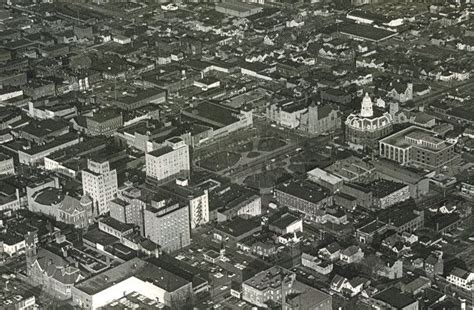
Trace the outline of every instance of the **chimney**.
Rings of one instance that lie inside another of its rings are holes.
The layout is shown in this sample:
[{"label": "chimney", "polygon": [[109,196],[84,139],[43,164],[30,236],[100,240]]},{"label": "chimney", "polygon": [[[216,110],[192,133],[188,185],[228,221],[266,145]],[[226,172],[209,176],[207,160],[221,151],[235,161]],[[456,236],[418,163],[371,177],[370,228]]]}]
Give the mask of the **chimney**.
[{"label": "chimney", "polygon": [[462,298],[460,298],[461,306],[461,310],[465,310],[467,309],[466,304],[466,299]]}]

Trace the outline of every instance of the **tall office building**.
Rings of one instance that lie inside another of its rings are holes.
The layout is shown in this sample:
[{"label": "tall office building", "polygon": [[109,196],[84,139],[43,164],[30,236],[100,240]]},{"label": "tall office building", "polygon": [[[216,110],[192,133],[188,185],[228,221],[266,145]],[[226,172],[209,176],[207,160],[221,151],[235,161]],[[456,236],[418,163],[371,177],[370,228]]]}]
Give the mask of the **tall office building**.
[{"label": "tall office building", "polygon": [[160,245],[162,250],[166,252],[175,251],[189,245],[191,241],[190,232],[190,226],[189,205],[181,205],[173,200],[169,199],[158,201],[152,201],[150,206],[145,209],[145,237]]},{"label": "tall office building", "polygon": [[184,204],[188,204],[189,208],[190,216],[190,221],[191,229],[194,229],[209,222],[209,203],[208,190],[203,190],[197,187],[188,184],[188,180],[184,179],[178,179],[174,182],[170,182],[161,186],[159,189],[169,194],[176,199]]},{"label": "tall office building", "polygon": [[146,154],[146,174],[148,179],[158,183],[162,183],[181,177],[188,178],[190,171],[190,163],[189,148],[181,138],[176,137],[167,140],[156,149]]},{"label": "tall office building", "polygon": [[94,215],[100,215],[109,211],[109,202],[114,199],[118,189],[117,176],[116,170],[110,170],[110,166],[108,161],[89,160],[88,161],[88,168],[82,171],[82,178],[83,194],[91,197],[93,204],[93,211]]},{"label": "tall office building", "polygon": [[139,226],[142,234],[144,234],[144,211],[146,207],[146,203],[144,198],[142,196],[141,190],[126,182],[126,184],[118,190],[117,197],[111,201],[109,205],[110,209],[110,216],[115,219],[123,223],[132,224]]}]

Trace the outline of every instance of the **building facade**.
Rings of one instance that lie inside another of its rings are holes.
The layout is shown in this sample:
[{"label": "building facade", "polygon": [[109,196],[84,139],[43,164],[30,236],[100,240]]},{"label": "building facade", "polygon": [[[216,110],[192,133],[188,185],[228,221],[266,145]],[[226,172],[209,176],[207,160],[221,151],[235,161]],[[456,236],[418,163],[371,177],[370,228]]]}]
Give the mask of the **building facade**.
[{"label": "building facade", "polygon": [[403,165],[411,165],[425,169],[436,170],[448,164],[459,156],[455,152],[455,145],[436,137],[434,132],[426,129],[415,126],[412,126],[387,137],[379,141],[379,155],[384,158],[397,162]]},{"label": "building facade", "polygon": [[173,138],[166,141],[163,146],[150,152],[146,153],[145,157],[146,161],[146,174],[148,178],[155,182],[162,183],[181,177],[188,178],[190,171],[190,163],[189,146],[185,144],[183,140],[179,138]]},{"label": "building facade", "polygon": [[82,183],[84,195],[88,195],[92,199],[93,205],[93,211],[94,215],[100,215],[109,211],[109,202],[114,199],[118,189],[117,174],[115,169],[111,170],[108,161],[99,162],[92,160],[88,160],[88,169],[82,171]]},{"label": "building facade", "polygon": [[145,224],[145,236],[160,246],[162,250],[168,252],[175,251],[189,245],[191,241],[190,232],[189,205],[183,205],[170,201],[164,200],[162,201],[152,201],[152,205],[146,209],[144,214]]},{"label": "building facade", "polygon": [[366,146],[375,147],[377,140],[392,132],[393,126],[393,120],[391,115],[387,112],[382,113],[373,109],[373,102],[367,92],[362,100],[361,109],[359,113],[353,113],[348,116],[345,122],[345,127],[346,141],[356,147],[360,148]]},{"label": "building facade", "polygon": [[0,175],[7,174],[15,174],[15,168],[13,158],[2,153],[0,153]]},{"label": "building facade", "polygon": [[304,215],[305,218],[315,221],[320,221],[324,213],[321,209],[322,209],[333,204],[333,196],[330,195],[328,190],[323,188],[316,184],[308,181],[293,181],[277,186],[274,191],[274,195],[277,202],[281,205],[288,206],[290,210],[296,211]]}]

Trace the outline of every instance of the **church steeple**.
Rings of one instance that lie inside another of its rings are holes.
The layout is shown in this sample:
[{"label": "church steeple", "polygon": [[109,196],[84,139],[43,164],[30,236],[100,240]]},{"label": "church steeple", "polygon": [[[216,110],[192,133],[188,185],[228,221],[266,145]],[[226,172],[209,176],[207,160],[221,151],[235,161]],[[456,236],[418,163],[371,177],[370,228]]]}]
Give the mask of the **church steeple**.
[{"label": "church steeple", "polygon": [[361,113],[359,114],[363,117],[372,117],[373,115],[373,103],[368,93],[367,92],[362,100],[361,109]]}]

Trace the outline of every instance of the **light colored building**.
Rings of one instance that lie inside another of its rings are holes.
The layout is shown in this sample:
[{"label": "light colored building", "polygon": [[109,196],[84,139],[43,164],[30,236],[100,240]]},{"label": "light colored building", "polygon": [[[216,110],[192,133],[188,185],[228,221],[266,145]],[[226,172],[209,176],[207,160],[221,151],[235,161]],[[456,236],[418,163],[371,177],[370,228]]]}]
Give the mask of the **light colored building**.
[{"label": "light colored building", "polygon": [[235,1],[231,1],[229,2],[223,2],[216,4],[215,9],[216,11],[224,14],[233,16],[241,18],[250,17],[248,16],[254,15],[262,11],[264,8],[257,6]]},{"label": "light colored building", "polygon": [[341,121],[338,110],[331,105],[317,105],[313,102],[308,104],[307,100],[291,101],[282,101],[271,104],[266,107],[266,117],[280,125],[293,129],[297,129],[311,135],[316,135],[335,130],[341,126]]},{"label": "light colored building", "polygon": [[28,208],[31,212],[38,213],[55,218],[57,218],[58,214],[58,210],[61,205],[65,197],[60,188],[57,179],[45,179],[47,180],[42,180],[36,183],[29,184],[26,188],[27,198],[28,204]]},{"label": "light colored building", "polygon": [[0,175],[7,174],[15,174],[15,168],[13,158],[2,153],[0,153]]},{"label": "light colored building", "polygon": [[296,274],[279,266],[274,266],[253,276],[253,277],[242,283],[242,299],[250,303],[259,307],[266,308],[268,307],[267,301],[282,302],[282,294],[286,295],[291,293],[293,284],[296,280]]},{"label": "light colored building", "polygon": [[202,190],[200,188],[189,185],[188,180],[184,179],[177,179],[176,182],[171,182],[160,187],[163,190],[167,192],[176,198],[184,203],[189,205],[190,221],[191,229],[194,229],[209,222],[210,217],[209,212],[209,198],[207,189]]},{"label": "light colored building", "polygon": [[348,116],[345,122],[346,132],[346,138],[347,142],[357,148],[361,148],[365,146],[369,146],[371,147],[376,146],[376,141],[391,132],[393,128],[393,122],[392,115],[387,112],[382,113],[382,112],[373,109],[373,102],[367,92],[362,100],[361,109],[359,113],[353,113]]},{"label": "light colored building", "polygon": [[435,170],[440,168],[448,164],[460,156],[455,153],[454,144],[451,144],[442,139],[435,137],[435,132],[416,126],[412,126],[389,136],[379,141],[379,155],[384,158],[397,162],[403,165],[412,165],[426,169]]},{"label": "light colored building", "polygon": [[9,255],[10,256],[23,252],[26,246],[25,239],[21,237],[18,235],[10,233],[6,233],[8,234],[4,234],[0,235],[0,249],[2,249],[2,252]]},{"label": "light colored building", "polygon": [[274,232],[280,235],[284,235],[299,232],[303,232],[303,220],[291,214],[286,213],[271,223],[269,225],[269,230]]},{"label": "light colored building", "polygon": [[180,177],[188,178],[190,171],[190,161],[189,148],[182,139],[176,137],[165,141],[162,146],[147,153],[145,157],[146,161],[146,173],[147,177],[155,182],[162,183]]},{"label": "light colored building", "polygon": [[284,101],[267,106],[266,113],[267,117],[271,120],[282,126],[283,126],[293,129],[299,128],[300,124],[301,115],[307,112],[307,107],[306,102],[302,101]]},{"label": "light colored building", "polygon": [[304,252],[301,257],[302,261],[302,265],[313,270],[314,270],[319,273],[322,274],[326,275],[332,272],[333,268],[333,266],[332,262],[322,260],[315,255],[311,253],[308,253]]},{"label": "light colored building", "polygon": [[333,193],[341,189],[341,188],[343,184],[343,179],[335,175],[324,170],[319,168],[315,168],[307,173],[308,180],[309,180],[330,190],[332,194]]},{"label": "light colored building", "polygon": [[471,290],[474,286],[474,272],[470,272],[466,270],[456,267],[450,272],[450,273],[447,278],[447,281],[452,284],[466,290]]},{"label": "light colored building", "polygon": [[128,184],[123,187],[119,189],[117,194],[117,198],[113,199],[109,204],[110,214],[111,217],[123,223],[136,225],[140,228],[142,235],[144,232],[144,211],[146,207],[146,203],[141,197],[141,190],[132,186]]},{"label": "light colored building", "polygon": [[137,257],[118,266],[96,275],[77,284],[72,289],[72,300],[73,304],[78,306],[82,309],[93,310],[104,307],[115,300],[119,299],[131,293],[137,293],[167,306],[172,309],[180,309],[190,304],[192,295],[192,283],[149,262],[145,262]]},{"label": "light colored building", "polygon": [[352,245],[347,248],[341,251],[340,256],[340,260],[344,262],[349,264],[361,261],[364,257],[364,253],[360,247],[355,245]]},{"label": "light colored building", "polygon": [[200,125],[210,128],[206,130],[206,134],[195,138],[194,145],[205,143],[210,140],[221,138],[238,131],[251,127],[253,124],[253,114],[252,110],[243,110],[234,109],[220,104],[205,101],[186,109],[182,111],[183,115],[193,120]]},{"label": "light colored building", "polygon": [[108,161],[102,161],[102,162],[88,159],[88,169],[82,171],[82,183],[84,195],[89,195],[93,203],[93,215],[100,215],[109,211],[109,202],[114,199],[118,189],[117,174],[116,170],[111,170]]},{"label": "light colored building", "polygon": [[59,118],[68,119],[77,116],[77,109],[75,106],[67,104],[62,104],[51,106],[35,107],[33,102],[30,101],[28,104],[28,113],[30,117],[38,119],[48,119]]},{"label": "light colored building", "polygon": [[145,221],[145,236],[155,243],[159,245],[163,251],[169,252],[178,250],[190,244],[191,242],[190,229],[189,206],[180,204],[170,200],[164,200],[160,201],[152,201],[150,206],[145,209],[144,217]]},{"label": "light colored building", "polygon": [[297,281],[296,280],[296,274],[279,266],[274,266],[257,274],[251,278],[242,283],[242,299],[258,307],[269,308],[271,303],[281,304],[282,308],[286,310],[293,309],[315,309],[328,310],[332,309],[332,298],[331,296]]},{"label": "light colored building", "polygon": [[57,216],[56,220],[64,223],[71,224],[80,229],[88,227],[92,223],[93,219],[92,206],[92,200],[88,196],[84,196],[80,199],[66,195],[62,203],[59,207],[57,211]]}]

